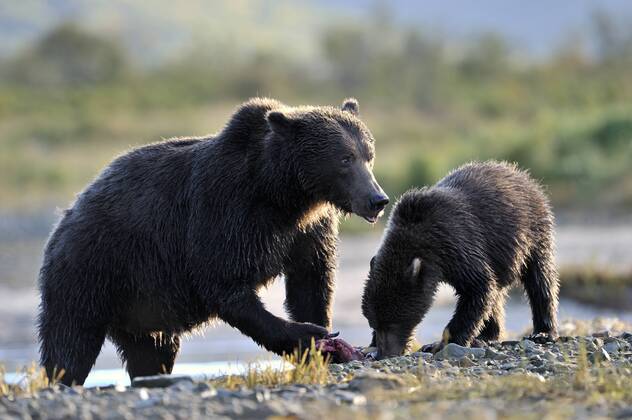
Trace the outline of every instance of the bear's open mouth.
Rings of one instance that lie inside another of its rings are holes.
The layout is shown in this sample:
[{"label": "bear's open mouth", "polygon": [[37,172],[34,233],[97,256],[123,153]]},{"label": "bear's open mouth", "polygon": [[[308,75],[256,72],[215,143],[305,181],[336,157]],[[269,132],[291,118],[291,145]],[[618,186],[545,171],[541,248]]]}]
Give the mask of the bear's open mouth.
[{"label": "bear's open mouth", "polygon": [[373,214],[367,215],[362,215],[362,216],[365,220],[371,224],[375,224],[382,215],[383,214],[383,210],[381,210],[378,212]]},{"label": "bear's open mouth", "polygon": [[364,219],[368,222],[372,224],[376,223],[378,219],[378,215],[374,216],[363,216]]}]

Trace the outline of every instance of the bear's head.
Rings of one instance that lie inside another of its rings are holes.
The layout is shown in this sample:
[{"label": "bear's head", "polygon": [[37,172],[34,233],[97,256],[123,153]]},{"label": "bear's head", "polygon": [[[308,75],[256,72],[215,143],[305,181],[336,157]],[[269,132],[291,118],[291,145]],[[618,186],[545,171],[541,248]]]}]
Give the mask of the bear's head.
[{"label": "bear's head", "polygon": [[370,260],[370,269],[365,285],[362,300],[362,311],[373,331],[373,340],[372,345],[377,347],[377,359],[401,355],[412,342],[416,326],[421,322],[433,299],[440,273],[435,262],[436,258],[433,252],[420,245],[419,235],[424,235],[417,221],[402,214],[414,205],[415,192],[408,192],[397,203],[392,213],[380,247],[376,255]]},{"label": "bear's head", "polygon": [[272,141],[278,145],[283,145],[279,152],[285,155],[284,164],[289,165],[302,191],[314,201],[328,202],[347,213],[354,213],[374,224],[388,203],[389,199],[375,179],[372,171],[375,153],[373,135],[358,117],[358,102],[354,99],[346,99],[340,109],[332,107],[310,107],[282,108],[270,110],[266,116],[271,131]]}]

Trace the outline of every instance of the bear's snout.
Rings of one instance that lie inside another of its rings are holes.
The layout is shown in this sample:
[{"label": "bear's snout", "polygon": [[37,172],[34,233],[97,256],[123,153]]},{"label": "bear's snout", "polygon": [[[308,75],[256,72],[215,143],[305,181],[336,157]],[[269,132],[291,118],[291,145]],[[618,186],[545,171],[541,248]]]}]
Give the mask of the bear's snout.
[{"label": "bear's snout", "polygon": [[376,213],[378,213],[382,211],[386,206],[389,202],[389,197],[387,196],[383,193],[378,193],[378,194],[371,198],[369,206],[370,209]]}]

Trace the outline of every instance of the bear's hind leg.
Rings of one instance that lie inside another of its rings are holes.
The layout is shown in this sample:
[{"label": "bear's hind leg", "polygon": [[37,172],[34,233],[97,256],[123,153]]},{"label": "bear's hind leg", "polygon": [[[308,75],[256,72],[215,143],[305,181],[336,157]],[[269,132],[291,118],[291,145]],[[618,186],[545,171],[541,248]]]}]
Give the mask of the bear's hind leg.
[{"label": "bear's hind leg", "polygon": [[74,328],[71,324],[59,323],[57,328],[48,321],[40,322],[40,343],[41,364],[45,369],[49,379],[59,379],[61,383],[68,386],[77,385],[83,385],[99,354],[105,339],[105,329],[97,328],[92,329]]},{"label": "bear's hind leg", "polygon": [[131,379],[142,376],[148,376],[166,373],[171,374],[175,360],[180,348],[180,340],[179,336],[162,333],[135,335],[121,330],[110,332],[110,337],[117,347],[121,359],[125,362],[127,371]]},{"label": "bear's hind leg", "polygon": [[547,247],[542,247],[547,251],[543,252],[535,250],[528,260],[527,265],[522,277],[522,281],[529,300],[532,311],[534,335],[543,333],[547,335],[551,338],[557,338],[557,319],[558,291],[559,286],[557,273],[552,256]]}]

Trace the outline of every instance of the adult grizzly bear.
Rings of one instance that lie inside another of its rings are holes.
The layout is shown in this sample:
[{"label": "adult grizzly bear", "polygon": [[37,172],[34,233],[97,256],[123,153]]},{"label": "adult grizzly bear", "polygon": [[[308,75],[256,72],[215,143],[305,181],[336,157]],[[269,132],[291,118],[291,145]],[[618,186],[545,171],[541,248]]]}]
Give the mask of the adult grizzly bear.
[{"label": "adult grizzly bear", "polygon": [[[329,333],[336,254],[337,222],[339,213],[355,213],[374,223],[389,200],[373,177],[374,141],[368,129],[358,118],[358,103],[352,99],[346,100],[340,110],[332,107],[289,107],[271,99],[254,99],[242,105],[219,134],[210,137],[171,140],[138,148],[114,160],[77,198],[56,227],[47,244],[40,274],[41,308],[39,319],[41,362],[49,374],[64,369],[63,384],[82,384],[94,363],[107,335],[116,345],[131,377],[171,372],[180,344],[179,336],[217,316],[270,351],[282,353]],[[286,275],[286,308],[292,321],[283,320],[266,311],[256,292],[280,274]]]},{"label": "adult grizzly bear", "polygon": [[486,341],[498,339],[502,332],[505,300],[509,286],[520,281],[526,290],[533,314],[534,333],[550,338],[556,337],[556,315],[558,299],[558,278],[554,263],[554,220],[547,198],[540,187],[526,173],[507,163],[487,162],[468,164],[456,169],[432,187],[409,191],[402,196],[392,212],[381,247],[372,262],[362,301],[363,312],[374,332],[374,344],[378,349],[378,357],[398,355],[404,351],[416,327],[422,320],[432,302],[439,282],[446,282],[454,288],[458,298],[455,314],[445,329],[442,342],[429,347],[434,352],[449,341],[466,347],[476,338]]}]

